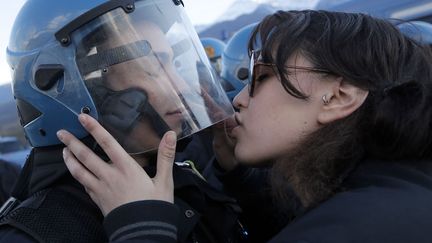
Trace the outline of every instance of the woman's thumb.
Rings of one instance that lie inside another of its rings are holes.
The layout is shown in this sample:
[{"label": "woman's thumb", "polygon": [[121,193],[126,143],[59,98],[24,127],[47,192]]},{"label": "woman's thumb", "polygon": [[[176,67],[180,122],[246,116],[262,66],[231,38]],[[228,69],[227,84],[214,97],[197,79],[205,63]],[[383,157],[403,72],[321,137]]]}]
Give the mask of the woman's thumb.
[{"label": "woman's thumb", "polygon": [[156,179],[161,182],[168,183],[172,183],[172,171],[175,155],[176,147],[176,143],[177,137],[175,131],[167,131],[163,137],[159,145],[157,161],[157,170]]}]

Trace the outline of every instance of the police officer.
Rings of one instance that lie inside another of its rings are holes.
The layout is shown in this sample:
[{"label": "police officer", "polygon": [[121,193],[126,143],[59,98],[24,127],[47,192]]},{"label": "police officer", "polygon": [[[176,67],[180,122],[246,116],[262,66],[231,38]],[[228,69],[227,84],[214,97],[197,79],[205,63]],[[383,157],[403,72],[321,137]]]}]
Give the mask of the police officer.
[{"label": "police officer", "polygon": [[[95,118],[140,165],[144,167],[149,176],[155,175],[155,151],[164,134],[171,129],[181,140],[233,114],[232,107],[222,88],[212,74],[198,37],[184,12],[182,1],[174,0],[147,1],[137,0],[98,0],[90,1],[28,0],[19,13],[15,21],[7,51],[8,62],[12,69],[13,89],[21,122],[27,138],[33,149],[24,167],[11,197],[0,210],[0,241],[5,242],[96,242],[138,240],[165,242],[227,242],[236,240],[238,229],[237,214],[239,210],[235,201],[209,186],[188,163],[177,163],[173,169],[175,194],[173,200],[176,207],[168,207],[160,201],[150,201],[141,211],[123,207],[111,217],[98,209],[84,189],[69,173],[64,163],[62,153],[64,146],[57,136],[57,130],[66,129],[108,163],[113,164],[95,140],[83,127],[77,117],[82,113]],[[135,215],[148,220],[143,222],[132,222],[133,228],[122,228],[123,219],[133,219]],[[171,215],[164,210],[179,210],[181,217],[165,223],[163,215]]]}]

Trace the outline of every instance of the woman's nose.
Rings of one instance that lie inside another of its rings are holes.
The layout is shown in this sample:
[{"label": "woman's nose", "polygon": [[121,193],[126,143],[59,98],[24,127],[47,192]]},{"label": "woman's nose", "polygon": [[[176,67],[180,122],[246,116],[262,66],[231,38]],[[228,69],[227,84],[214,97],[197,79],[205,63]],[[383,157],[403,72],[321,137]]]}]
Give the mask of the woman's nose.
[{"label": "woman's nose", "polygon": [[249,96],[248,87],[246,86],[234,97],[233,101],[233,105],[236,110],[238,110],[242,107],[247,107],[249,102],[250,97]]}]

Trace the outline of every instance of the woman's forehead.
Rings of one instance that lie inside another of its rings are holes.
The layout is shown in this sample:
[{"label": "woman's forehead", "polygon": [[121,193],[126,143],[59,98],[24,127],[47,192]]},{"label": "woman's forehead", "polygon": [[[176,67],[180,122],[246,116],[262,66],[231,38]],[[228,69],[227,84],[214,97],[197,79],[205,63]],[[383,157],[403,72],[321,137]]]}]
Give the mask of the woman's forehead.
[{"label": "woman's forehead", "polygon": [[291,54],[291,56],[287,59],[286,64],[290,66],[305,66],[307,67],[312,65],[312,63],[299,51],[295,51],[295,52]]}]

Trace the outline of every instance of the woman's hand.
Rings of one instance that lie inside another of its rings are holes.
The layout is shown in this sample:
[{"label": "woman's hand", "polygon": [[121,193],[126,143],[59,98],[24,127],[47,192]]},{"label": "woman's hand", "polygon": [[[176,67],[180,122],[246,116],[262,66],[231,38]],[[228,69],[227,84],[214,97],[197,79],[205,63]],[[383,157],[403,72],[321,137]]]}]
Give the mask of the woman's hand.
[{"label": "woman's hand", "polygon": [[217,161],[220,167],[226,171],[230,171],[234,169],[238,164],[235,158],[234,153],[234,149],[235,141],[228,135],[231,131],[237,124],[234,118],[229,118],[216,124],[212,126],[213,134],[213,148],[215,155]]},{"label": "woman's hand", "polygon": [[78,118],[84,127],[95,139],[108,156],[112,163],[107,163],[101,159],[96,154],[70,133],[64,130],[58,131],[57,136],[66,146],[63,151],[63,155],[66,165],[72,176],[82,184],[92,199],[98,206],[101,210],[104,216],[116,208],[124,204],[135,201],[144,200],[160,200],[173,203],[174,199],[174,189],[172,173],[176,142],[176,134],[172,131],[167,132],[162,139],[159,145],[157,161],[157,172],[154,178],[150,178],[143,169],[98,122],[89,115],[81,114]]}]

